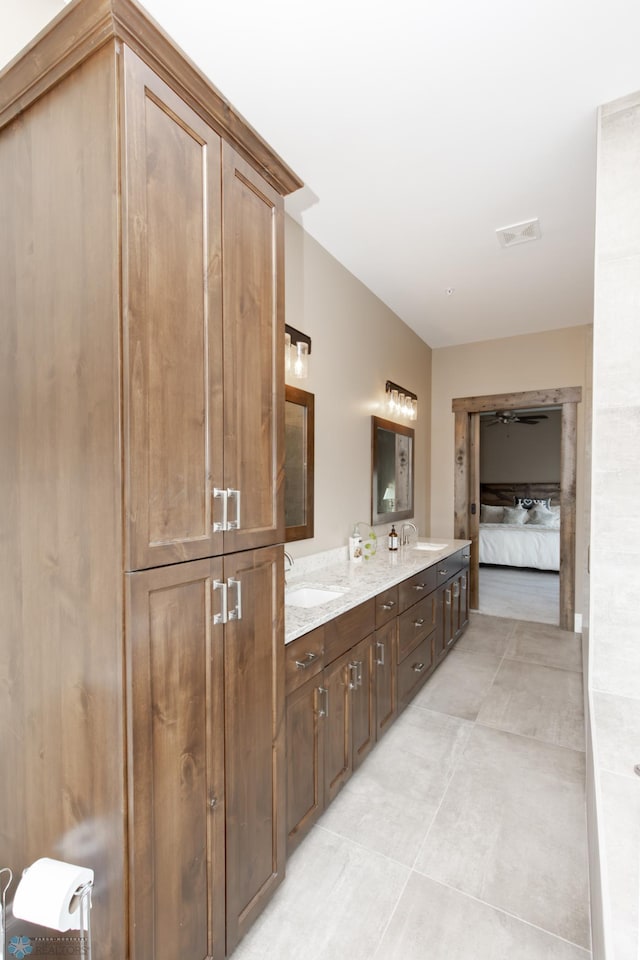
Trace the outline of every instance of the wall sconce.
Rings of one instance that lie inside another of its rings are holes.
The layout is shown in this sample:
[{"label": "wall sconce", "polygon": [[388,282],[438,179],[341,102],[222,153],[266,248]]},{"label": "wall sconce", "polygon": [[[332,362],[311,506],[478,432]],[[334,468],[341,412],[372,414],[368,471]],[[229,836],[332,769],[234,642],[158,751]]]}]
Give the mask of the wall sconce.
[{"label": "wall sconce", "polygon": [[386,387],[387,403],[389,415],[406,418],[413,421],[417,420],[417,395],[403,387],[390,381],[386,381]]},{"label": "wall sconce", "polygon": [[298,379],[306,379],[308,375],[308,358],[311,351],[311,338],[307,335],[286,324],[285,327],[285,372],[292,372],[293,376]]}]

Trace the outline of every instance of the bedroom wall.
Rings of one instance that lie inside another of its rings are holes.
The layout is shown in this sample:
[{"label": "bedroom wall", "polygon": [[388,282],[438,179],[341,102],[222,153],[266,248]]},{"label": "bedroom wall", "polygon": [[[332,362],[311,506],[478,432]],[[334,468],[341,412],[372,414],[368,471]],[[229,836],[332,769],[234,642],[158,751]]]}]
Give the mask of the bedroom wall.
[{"label": "bedroom wall", "polygon": [[[410,425],[415,429],[415,521],[421,533],[425,533],[429,519],[431,422],[430,411],[432,350],[417,335],[292,219],[285,217],[285,282],[287,323],[312,336],[309,378],[305,382],[288,378],[288,382],[315,394],[315,537],[286,547],[294,558],[345,545],[354,522],[371,518],[371,415],[386,416],[384,386],[388,378],[419,394],[418,420]],[[387,532],[390,524],[383,524],[379,532]]]},{"label": "bedroom wall", "polygon": [[517,424],[489,424],[490,419],[481,419],[480,476],[482,482],[489,483],[512,482],[560,482],[561,414],[560,410],[544,410],[547,419],[538,421],[537,425]]},{"label": "bedroom wall", "polygon": [[[454,449],[454,416],[451,409],[452,398],[515,392],[558,387],[581,386],[585,389],[588,381],[587,355],[590,348],[590,325],[585,324],[546,332],[434,349],[432,361],[432,460],[430,534],[435,537],[451,537],[453,529]],[[579,403],[577,435],[577,515],[582,516],[585,472],[584,451],[584,405]],[[582,573],[586,548],[584,530],[579,528],[576,538],[576,613],[582,613]]]}]

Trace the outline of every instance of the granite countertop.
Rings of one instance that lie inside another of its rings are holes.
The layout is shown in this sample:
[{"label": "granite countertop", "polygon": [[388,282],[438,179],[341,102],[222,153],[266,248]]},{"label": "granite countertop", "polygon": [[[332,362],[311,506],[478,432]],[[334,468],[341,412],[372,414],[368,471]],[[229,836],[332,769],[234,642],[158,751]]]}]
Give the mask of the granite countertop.
[{"label": "granite countertop", "polygon": [[[324,565],[313,558],[300,558],[300,573],[296,569],[296,563],[286,576],[285,601],[285,644],[327,622],[418,572],[433,565],[470,544],[468,540],[443,540],[431,537],[428,541],[420,540],[419,543],[439,544],[441,548],[436,550],[418,549],[415,544],[399,548],[397,552],[391,552],[379,544],[377,552],[373,557],[357,562],[352,562],[347,559],[335,559],[336,550],[328,557]],[[315,588],[339,592],[341,596],[317,606],[306,608],[287,604],[287,596],[302,588]]]}]

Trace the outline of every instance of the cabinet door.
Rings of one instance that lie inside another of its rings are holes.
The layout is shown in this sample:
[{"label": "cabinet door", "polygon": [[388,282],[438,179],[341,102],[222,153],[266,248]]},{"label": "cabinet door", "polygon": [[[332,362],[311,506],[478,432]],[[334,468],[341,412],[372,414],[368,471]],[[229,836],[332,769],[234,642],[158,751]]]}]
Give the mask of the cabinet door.
[{"label": "cabinet door", "polygon": [[351,695],[352,755],[352,765],[354,771],[358,768],[375,744],[376,739],[375,692],[373,667],[375,639],[373,635],[363,640],[352,649],[349,661],[349,684]]},{"label": "cabinet door", "polygon": [[225,628],[224,659],[225,689],[225,773],[226,807],[227,921],[227,953],[232,951],[283,878],[286,855],[284,717],[283,561],[282,547],[270,547],[224,558],[224,574],[228,589],[229,616],[238,615],[238,619],[230,619]]},{"label": "cabinet door", "polygon": [[323,671],[323,684],[326,707],[325,758],[324,770],[325,782],[325,801],[327,805],[332,801],[352,773],[352,747],[349,679],[349,661],[352,652],[348,651]]},{"label": "cabinet door", "polygon": [[374,663],[375,685],[376,728],[376,739],[380,738],[387,728],[394,720],[397,714],[396,654],[396,642],[397,620],[395,619],[375,632]]},{"label": "cabinet door", "polygon": [[222,574],[221,565],[204,560],[127,575],[127,616],[130,806],[130,936],[134,960],[173,960],[180,956],[203,958],[224,956],[224,789],[223,774],[224,740],[222,627],[212,627],[213,606],[212,587],[214,576]]},{"label": "cabinet door", "polygon": [[284,541],[284,314],[282,269],[283,257],[283,199],[227,145],[223,145],[224,371],[224,487],[241,493],[228,499],[229,523],[239,525],[225,534],[225,553]]},{"label": "cabinet door", "polygon": [[125,460],[126,472],[126,569],[135,570],[222,553],[222,534],[212,530],[222,503],[213,499],[213,489],[223,487],[221,225],[221,139],[129,49],[124,46],[123,177],[123,268]]},{"label": "cabinet door", "polygon": [[311,678],[287,697],[286,708],[287,760],[287,848],[288,855],[295,849],[324,810],[324,744],[326,701],[325,690],[322,686],[322,676]]}]

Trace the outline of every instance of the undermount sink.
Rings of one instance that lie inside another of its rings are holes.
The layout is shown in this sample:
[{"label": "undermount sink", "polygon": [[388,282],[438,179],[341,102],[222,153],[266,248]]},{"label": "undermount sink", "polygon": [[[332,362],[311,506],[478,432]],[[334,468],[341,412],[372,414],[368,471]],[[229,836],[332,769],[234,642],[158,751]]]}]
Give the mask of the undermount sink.
[{"label": "undermount sink", "polygon": [[285,604],[305,608],[309,608],[321,605],[344,596],[341,592],[326,589],[314,588],[298,588],[289,593],[285,593]]},{"label": "undermount sink", "polygon": [[439,551],[444,550],[447,546],[447,544],[438,544],[426,542],[419,542],[414,545],[414,549],[421,550],[435,551]]}]

